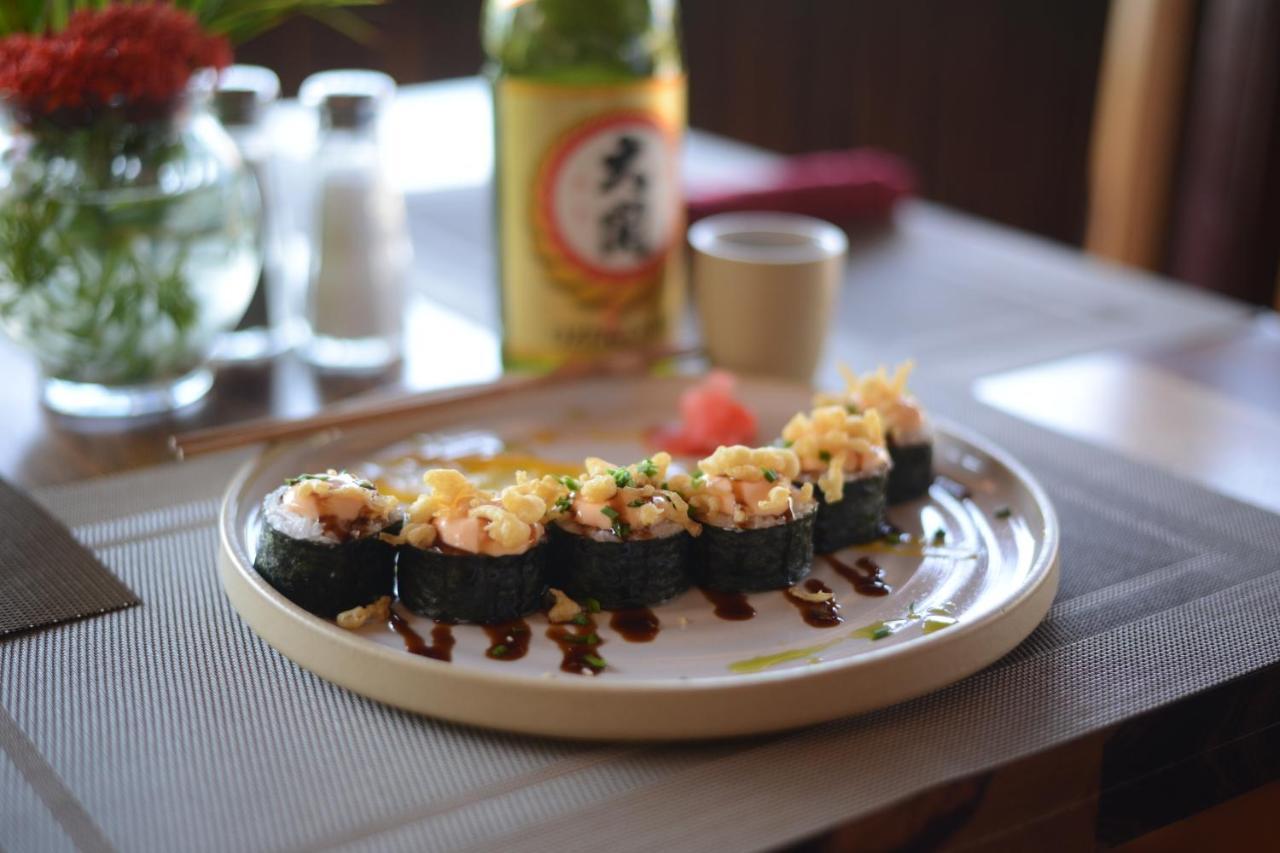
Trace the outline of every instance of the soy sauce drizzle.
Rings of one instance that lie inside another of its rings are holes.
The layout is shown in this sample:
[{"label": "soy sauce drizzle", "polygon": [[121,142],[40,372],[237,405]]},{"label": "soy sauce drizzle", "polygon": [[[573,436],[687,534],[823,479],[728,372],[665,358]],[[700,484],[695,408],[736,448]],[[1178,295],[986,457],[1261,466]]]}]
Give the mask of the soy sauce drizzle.
[{"label": "soy sauce drizzle", "polygon": [[608,666],[599,653],[599,647],[604,642],[597,633],[597,624],[590,614],[584,612],[575,617],[576,622],[551,625],[545,634],[560,647],[563,656],[560,669],[570,673],[596,676]]},{"label": "soy sauce drizzle", "polygon": [[756,611],[749,603],[745,593],[720,591],[703,588],[702,593],[714,605],[714,612],[717,617],[729,621],[743,621],[751,619],[756,615]]},{"label": "soy sauce drizzle", "polygon": [[430,644],[397,613],[393,611],[387,623],[390,628],[400,635],[408,652],[444,662],[450,662],[455,641],[450,624],[438,622],[432,627]]},{"label": "soy sauce drizzle", "polygon": [[613,611],[610,617],[610,627],[617,632],[628,642],[640,643],[653,641],[659,633],[660,621],[656,614],[650,609],[646,607],[637,607]]},{"label": "soy sauce drizzle", "polygon": [[832,555],[823,555],[823,559],[837,572],[852,584],[854,589],[858,594],[875,597],[887,596],[893,589],[884,581],[884,573],[882,568],[867,556],[859,557],[852,565],[845,563]]},{"label": "soy sauce drizzle", "polygon": [[[839,605],[833,596],[824,601],[807,601],[795,596],[788,590],[784,590],[785,598],[799,610],[805,622],[813,627],[824,628],[834,627],[845,621],[839,614]],[[811,578],[804,582],[804,588],[810,593],[832,593],[831,589],[817,579]]]},{"label": "soy sauce drizzle", "polygon": [[497,660],[510,661],[518,660],[526,655],[531,637],[531,631],[527,623],[522,618],[512,622],[483,626],[491,644],[486,651],[486,657]]}]

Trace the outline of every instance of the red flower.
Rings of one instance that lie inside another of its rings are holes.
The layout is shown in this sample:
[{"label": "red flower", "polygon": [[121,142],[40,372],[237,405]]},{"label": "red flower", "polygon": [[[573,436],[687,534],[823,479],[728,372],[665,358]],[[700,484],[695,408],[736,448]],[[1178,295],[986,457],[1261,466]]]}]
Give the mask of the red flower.
[{"label": "red flower", "polygon": [[76,11],[62,32],[41,36],[17,34],[0,39],[0,94],[28,116],[50,118],[86,124],[104,109],[123,109],[129,118],[139,120],[165,114],[175,104],[194,71],[203,68],[223,68],[231,62],[231,49],[225,38],[204,33],[193,15],[163,2],[124,5],[114,4],[102,9]]}]

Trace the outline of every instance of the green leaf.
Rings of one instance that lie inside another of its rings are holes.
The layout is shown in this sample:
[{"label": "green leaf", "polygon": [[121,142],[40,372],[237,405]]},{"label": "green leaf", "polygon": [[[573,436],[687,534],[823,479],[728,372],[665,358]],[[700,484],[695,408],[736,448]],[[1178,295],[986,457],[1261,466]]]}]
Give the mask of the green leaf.
[{"label": "green leaf", "polygon": [[767,468],[762,468],[764,479],[768,482],[773,483],[778,479],[778,475],[773,469]]},{"label": "green leaf", "polygon": [[581,659],[594,669],[599,670],[606,668],[607,664],[605,660],[595,655],[586,655]]}]

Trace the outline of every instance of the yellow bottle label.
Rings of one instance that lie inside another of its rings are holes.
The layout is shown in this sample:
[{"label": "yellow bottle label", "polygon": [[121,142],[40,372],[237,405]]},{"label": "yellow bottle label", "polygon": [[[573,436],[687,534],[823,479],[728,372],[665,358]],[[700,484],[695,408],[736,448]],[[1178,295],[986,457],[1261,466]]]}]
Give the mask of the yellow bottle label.
[{"label": "yellow bottle label", "polygon": [[615,349],[657,344],[670,341],[682,313],[684,294],[682,250],[684,218],[679,171],[679,147],[685,123],[685,78],[676,76],[610,86],[558,86],[503,77],[495,88],[497,133],[499,235],[505,359],[513,364],[544,365]]}]

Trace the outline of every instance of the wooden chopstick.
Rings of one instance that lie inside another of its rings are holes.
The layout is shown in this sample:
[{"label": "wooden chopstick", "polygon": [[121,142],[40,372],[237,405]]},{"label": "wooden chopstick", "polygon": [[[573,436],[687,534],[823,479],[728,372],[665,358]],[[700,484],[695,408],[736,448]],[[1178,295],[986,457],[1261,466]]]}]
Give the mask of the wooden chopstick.
[{"label": "wooden chopstick", "polygon": [[355,402],[333,411],[299,419],[266,418],[230,425],[206,428],[169,436],[169,449],[179,459],[248,445],[294,438],[321,431],[350,427],[407,415],[423,413],[451,404],[484,400],[520,391],[530,390],[597,376],[640,374],[659,361],[699,355],[701,350],[664,347],[648,350],[617,353],[595,362],[572,362],[548,373],[507,375],[491,383],[426,392],[379,402]]}]

